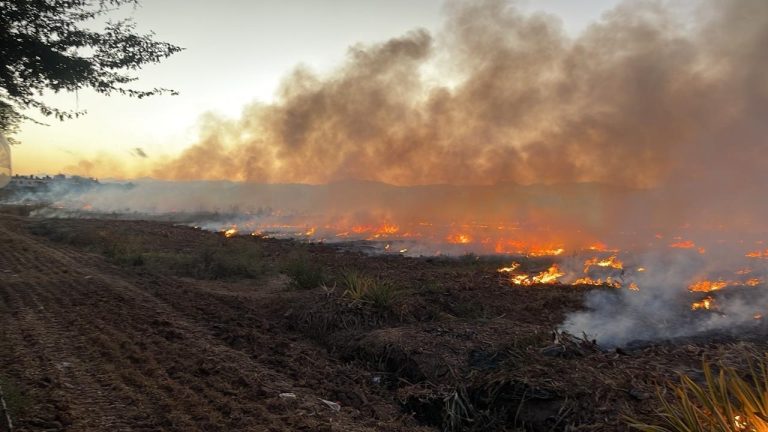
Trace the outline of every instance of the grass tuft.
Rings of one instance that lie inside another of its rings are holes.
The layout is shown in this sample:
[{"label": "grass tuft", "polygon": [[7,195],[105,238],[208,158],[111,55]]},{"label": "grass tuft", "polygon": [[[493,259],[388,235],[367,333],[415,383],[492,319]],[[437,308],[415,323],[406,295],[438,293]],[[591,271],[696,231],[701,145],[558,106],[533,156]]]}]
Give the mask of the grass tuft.
[{"label": "grass tuft", "polygon": [[358,301],[368,302],[377,307],[384,308],[389,307],[397,297],[397,291],[392,284],[356,271],[347,271],[342,274],[342,285],[345,289],[344,296],[353,300]]},{"label": "grass tuft", "polygon": [[705,362],[704,366],[705,384],[700,384],[685,375],[681,379],[681,383],[671,385],[675,398],[671,403],[659,393],[661,405],[658,424],[647,424],[630,419],[630,427],[646,432],[694,432],[698,431],[717,432],[768,432],[768,355],[756,362],[750,360],[750,371],[747,378],[742,378],[735,369],[721,366],[719,373],[715,373],[711,365]]}]

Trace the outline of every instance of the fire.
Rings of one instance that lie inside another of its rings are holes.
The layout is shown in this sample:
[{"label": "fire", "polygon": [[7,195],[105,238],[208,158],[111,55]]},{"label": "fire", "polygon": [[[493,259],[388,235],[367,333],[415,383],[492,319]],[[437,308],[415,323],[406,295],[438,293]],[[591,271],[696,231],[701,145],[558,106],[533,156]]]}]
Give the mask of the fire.
[{"label": "fire", "polygon": [[453,235],[449,235],[446,239],[447,242],[455,244],[467,244],[472,242],[472,238],[467,234],[451,234]]},{"label": "fire", "polygon": [[314,227],[312,227],[310,228],[304,232],[304,236],[305,235],[309,237],[314,235],[316,231],[316,228]]},{"label": "fire", "polygon": [[539,284],[554,284],[558,283],[558,279],[564,275],[564,274],[559,268],[557,264],[553,264],[546,270],[534,276],[524,275],[517,275],[512,278],[512,282],[516,284],[528,286]]},{"label": "fire", "polygon": [[713,297],[708,296],[703,299],[697,302],[693,302],[691,305],[691,310],[701,310],[699,309],[708,310],[714,308],[715,301]]},{"label": "fire", "polygon": [[682,240],[677,242],[669,244],[669,247],[673,248],[688,249],[692,249],[696,247],[695,243],[693,241],[687,240]]},{"label": "fire", "polygon": [[765,282],[760,278],[751,278],[743,282],[739,281],[724,280],[720,279],[716,281],[704,280],[693,283],[689,285],[688,290],[694,292],[707,292],[719,290],[731,286],[746,286],[755,287]]},{"label": "fire", "polygon": [[607,267],[618,269],[623,269],[623,263],[614,255],[609,257],[601,260],[596,257],[590,259],[585,261],[584,266],[584,273],[587,273],[592,266]]},{"label": "fire", "polygon": [[540,273],[536,276],[533,277],[533,282],[543,284],[552,284],[557,283],[559,278],[565,275],[559,268],[557,264],[554,264],[545,271]]},{"label": "fire", "polygon": [[617,281],[614,281],[611,277],[607,277],[604,282],[601,278],[593,279],[589,277],[582,277],[572,282],[571,285],[588,285],[601,286],[605,285],[616,288],[621,288],[621,283]]},{"label": "fire", "polygon": [[508,267],[503,267],[498,269],[497,271],[501,273],[510,273],[514,271],[520,267],[520,263],[514,262]]},{"label": "fire", "polygon": [[729,285],[729,282],[721,280],[715,281],[706,280],[702,280],[689,285],[688,290],[692,292],[709,292],[718,290],[724,288]]},{"label": "fire", "polygon": [[593,251],[604,252],[608,250],[606,245],[604,243],[598,242],[591,245],[586,248]]},{"label": "fire", "polygon": [[236,226],[234,226],[228,229],[223,232],[225,236],[225,237],[229,238],[234,236],[238,234],[238,230],[237,230]]},{"label": "fire", "polygon": [[352,226],[351,230],[353,233],[360,234],[368,232],[373,230],[373,228],[369,226],[356,225],[358,226]]},{"label": "fire", "polygon": [[553,249],[535,249],[528,251],[528,255],[532,257],[557,256],[562,254],[566,251],[562,248],[557,248]]},{"label": "fire", "polygon": [[768,259],[768,249],[764,250],[759,250],[748,252],[745,256],[750,258],[767,259]]},{"label": "fire", "polygon": [[512,239],[496,239],[494,245],[494,252],[500,254],[512,254],[527,255],[533,257],[538,257],[557,256],[564,253],[565,249],[559,246],[548,245],[544,246],[532,244],[524,241]]},{"label": "fire", "polygon": [[374,234],[382,235],[387,234],[393,234],[397,233],[400,229],[400,227],[396,225],[392,224],[385,223],[376,229]]},{"label": "fire", "polygon": [[[548,269],[532,276],[527,274],[510,274],[510,282],[516,285],[529,286],[543,284],[556,284],[559,282],[559,278],[565,275],[565,273],[561,271],[557,264],[552,264]],[[515,262],[508,267],[503,267],[496,270],[500,273],[512,273],[520,267],[520,264]]]}]

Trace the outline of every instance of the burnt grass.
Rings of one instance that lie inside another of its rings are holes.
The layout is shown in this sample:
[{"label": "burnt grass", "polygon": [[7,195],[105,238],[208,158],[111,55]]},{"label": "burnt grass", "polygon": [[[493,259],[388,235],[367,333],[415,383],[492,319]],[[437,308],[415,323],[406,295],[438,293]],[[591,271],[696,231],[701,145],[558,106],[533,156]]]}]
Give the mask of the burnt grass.
[{"label": "burnt grass", "polygon": [[[299,388],[310,388],[341,406],[341,411],[355,410],[349,425],[332,430],[458,430],[595,431],[628,430],[627,416],[651,422],[658,406],[657,391],[683,374],[700,378],[702,359],[717,360],[741,368],[745,354],[766,352],[766,342],[730,340],[702,340],[671,344],[649,344],[634,350],[604,350],[588,340],[555,332],[567,313],[581,308],[584,294],[595,287],[550,286],[514,287],[495,271],[504,261],[497,257],[410,258],[392,254],[372,256],[327,245],[248,236],[227,238],[220,234],[162,222],[73,219],[38,219],[14,216],[15,223],[39,240],[86,253],[123,276],[144,281],[151,294],[170,303],[203,326],[217,339],[272,368],[292,370]],[[349,272],[374,282],[377,298],[350,291]],[[214,357],[209,364],[198,366],[209,372],[177,371],[203,381],[216,378]],[[294,345],[301,343],[323,353],[323,359],[299,358]],[[281,400],[254,398],[254,403],[268,404],[268,411],[279,417]],[[155,317],[166,339],[174,340],[174,327]],[[16,398],[28,401],[45,396],[33,393]],[[372,429],[366,429],[368,419],[377,420]],[[547,264],[539,261],[523,264],[533,267]],[[297,426],[290,419],[276,424]],[[232,429],[224,424],[209,429]]]}]

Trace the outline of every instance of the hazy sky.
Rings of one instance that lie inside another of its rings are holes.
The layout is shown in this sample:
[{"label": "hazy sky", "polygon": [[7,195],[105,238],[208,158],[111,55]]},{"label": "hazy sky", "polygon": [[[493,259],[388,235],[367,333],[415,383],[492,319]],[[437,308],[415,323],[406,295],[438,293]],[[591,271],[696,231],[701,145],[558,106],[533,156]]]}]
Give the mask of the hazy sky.
[{"label": "hazy sky", "polygon": [[[115,96],[105,97],[86,91],[75,94],[49,95],[46,100],[62,108],[85,109],[89,113],[78,119],[62,122],[30,114],[50,123],[47,127],[25,122],[17,139],[23,143],[13,149],[14,171],[21,174],[71,172],[79,161],[85,159],[115,167],[113,175],[120,177],[129,175],[144,164],[174,155],[195,141],[197,122],[201,114],[210,111],[229,116],[237,116],[245,104],[255,100],[270,101],[282,78],[299,63],[320,72],[331,69],[343,59],[349,45],[386,40],[416,28],[424,28],[434,33],[441,26],[444,2],[439,0],[282,0],[265,1],[227,0],[216,2],[201,0],[145,0],[139,10],[126,9],[114,17],[133,16],[142,31],[153,30],[159,39],[174,43],[187,49],[163,62],[140,71],[139,86],[149,88],[159,86],[177,89],[181,95],[153,97],[141,100]],[[524,10],[549,12],[559,16],[567,32],[576,34],[619,0],[529,0],[517,2]],[[131,150],[141,147],[148,158],[137,157]]]}]

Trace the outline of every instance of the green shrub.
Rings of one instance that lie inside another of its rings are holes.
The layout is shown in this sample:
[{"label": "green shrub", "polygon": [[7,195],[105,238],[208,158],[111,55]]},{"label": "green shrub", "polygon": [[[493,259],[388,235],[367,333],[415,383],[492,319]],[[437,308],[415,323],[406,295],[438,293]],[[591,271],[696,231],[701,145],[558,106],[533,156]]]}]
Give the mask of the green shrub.
[{"label": "green shrub", "polygon": [[356,301],[362,301],[371,303],[377,307],[385,308],[390,306],[397,296],[397,291],[393,285],[379,279],[354,271],[347,271],[342,274],[341,282],[345,289],[344,296]]},{"label": "green shrub", "polygon": [[310,258],[307,254],[299,253],[289,259],[284,268],[284,273],[290,277],[294,288],[306,290],[316,288],[323,284],[325,278],[322,266]]},{"label": "green shrub", "polygon": [[[23,414],[29,411],[32,405],[28,397],[23,393],[19,387],[14,384],[11,380],[6,377],[0,376],[0,389],[2,389],[3,398],[7,404],[8,413],[12,419],[18,418]],[[6,420],[0,416],[0,424],[4,424]]]},{"label": "green shrub", "polygon": [[239,246],[224,244],[218,245],[205,245],[196,253],[173,253],[147,252],[142,255],[146,266],[161,271],[170,271],[180,276],[186,276],[201,279],[254,278],[259,277],[266,273],[267,269],[260,249],[255,247]]},{"label": "green shrub", "polygon": [[105,257],[118,264],[132,266],[140,266],[144,264],[143,248],[139,244],[128,241],[114,241],[105,243],[102,253]]}]

